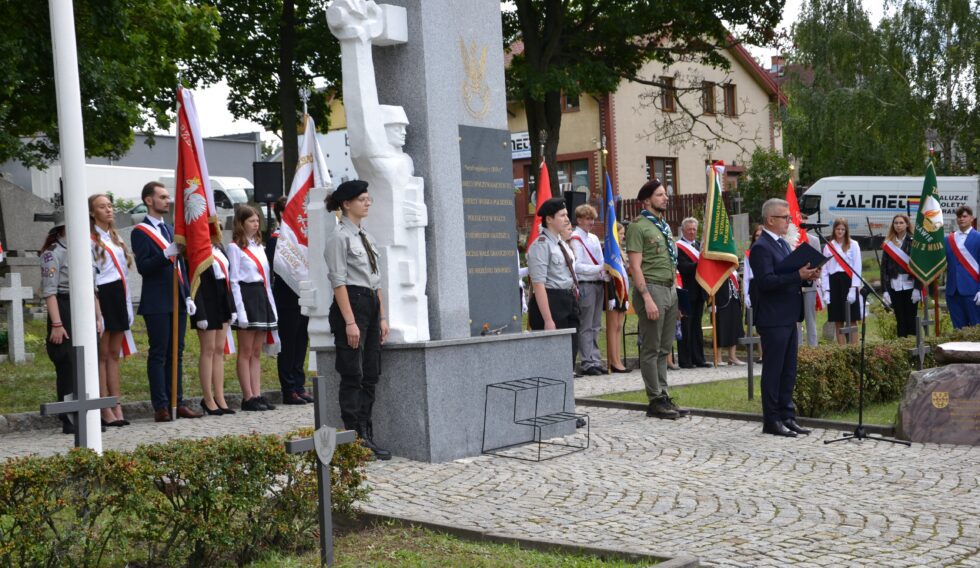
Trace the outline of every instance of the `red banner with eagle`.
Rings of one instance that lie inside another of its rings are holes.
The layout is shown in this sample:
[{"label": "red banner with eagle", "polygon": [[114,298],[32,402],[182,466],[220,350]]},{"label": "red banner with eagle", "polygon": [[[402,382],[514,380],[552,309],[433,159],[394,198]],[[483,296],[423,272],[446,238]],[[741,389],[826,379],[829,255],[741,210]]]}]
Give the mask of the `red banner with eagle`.
[{"label": "red banner with eagle", "polygon": [[183,245],[190,276],[190,298],[195,296],[203,271],[211,267],[213,262],[212,247],[212,236],[220,243],[220,226],[217,217],[205,159],[197,112],[191,91],[178,86],[178,116],[177,159],[174,202],[174,222],[175,242]]}]

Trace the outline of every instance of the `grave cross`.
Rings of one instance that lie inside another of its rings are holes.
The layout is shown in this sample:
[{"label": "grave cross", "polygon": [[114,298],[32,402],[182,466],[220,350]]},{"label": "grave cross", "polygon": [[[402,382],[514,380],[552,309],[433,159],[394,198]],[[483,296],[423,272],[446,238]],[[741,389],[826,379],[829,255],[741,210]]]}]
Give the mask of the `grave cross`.
[{"label": "grave cross", "polygon": [[858,327],[852,323],[850,304],[845,305],[845,325],[840,328],[840,334],[845,336],[847,345],[851,343],[852,336],[858,332]]},{"label": "grave cross", "polygon": [[315,429],[313,437],[287,441],[285,445],[286,453],[297,454],[315,450],[317,458],[317,481],[319,505],[319,520],[321,555],[321,566],[333,566],[333,561],[330,462],[336,446],[355,442],[356,436],[354,431],[338,431],[326,425],[327,409],[327,397],[325,381],[320,377],[313,377]]},{"label": "grave cross", "polygon": [[61,402],[41,404],[40,414],[44,416],[66,414],[74,414],[75,434],[75,447],[79,448],[83,447],[90,448],[86,415],[87,411],[113,407],[117,404],[117,397],[103,397],[89,398],[85,388],[84,355],[84,348],[76,345],[73,350],[74,386],[75,400],[68,400]]},{"label": "grave cross", "polygon": [[7,310],[8,330],[8,353],[10,361],[19,364],[27,361],[24,340],[25,335],[23,313],[23,301],[34,298],[32,287],[22,286],[21,275],[16,272],[11,272],[8,279],[8,286],[0,289],[0,302],[10,302]]},{"label": "grave cross", "polygon": [[916,314],[916,347],[909,350],[910,354],[917,357],[917,370],[922,370],[924,363],[925,355],[931,351],[931,347],[924,344],[924,337],[928,332],[928,326],[934,323],[932,320],[927,319],[923,320],[921,315]]},{"label": "grave cross", "polygon": [[754,395],[754,346],[760,343],[761,339],[753,334],[753,311],[751,307],[746,307],[747,329],[747,336],[738,339],[738,343],[747,346],[747,355],[748,359],[747,364],[748,382],[748,399],[753,401]]}]

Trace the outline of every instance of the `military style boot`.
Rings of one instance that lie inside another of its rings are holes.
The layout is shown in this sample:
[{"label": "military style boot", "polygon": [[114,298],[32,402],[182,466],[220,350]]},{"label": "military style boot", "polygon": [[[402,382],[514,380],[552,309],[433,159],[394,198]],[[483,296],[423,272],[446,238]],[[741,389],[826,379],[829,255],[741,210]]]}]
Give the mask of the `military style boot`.
[{"label": "military style boot", "polygon": [[690,415],[690,410],[681,408],[677,406],[675,402],[669,396],[666,391],[662,391],[661,395],[666,398],[667,402],[671,409],[678,413],[679,417],[685,417]]},{"label": "military style boot", "polygon": [[373,440],[373,425],[370,420],[359,423],[358,434],[363,440],[363,445],[372,451],[376,459],[384,461],[391,459],[391,451],[378,447]]},{"label": "military style boot", "polygon": [[652,417],[675,420],[679,418],[679,413],[671,407],[668,397],[662,395],[651,400],[646,414],[648,417]]}]

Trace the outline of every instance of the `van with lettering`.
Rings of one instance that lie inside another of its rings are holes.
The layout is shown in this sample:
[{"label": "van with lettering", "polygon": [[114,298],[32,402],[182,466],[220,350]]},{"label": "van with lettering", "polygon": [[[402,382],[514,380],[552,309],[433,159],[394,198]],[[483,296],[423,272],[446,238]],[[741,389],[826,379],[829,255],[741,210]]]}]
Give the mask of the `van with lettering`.
[{"label": "van with lettering", "polygon": [[[876,247],[886,234],[892,218],[899,213],[907,213],[914,224],[923,187],[923,177],[834,176],[820,179],[807,189],[800,198],[800,211],[809,216],[809,222],[831,224],[839,217],[847,221],[851,236],[857,239],[864,248],[873,237]],[[962,205],[970,205],[976,215],[980,206],[980,176],[944,177],[937,178],[945,231],[955,230],[955,210]],[[822,233],[829,238],[831,232],[829,227]]]}]

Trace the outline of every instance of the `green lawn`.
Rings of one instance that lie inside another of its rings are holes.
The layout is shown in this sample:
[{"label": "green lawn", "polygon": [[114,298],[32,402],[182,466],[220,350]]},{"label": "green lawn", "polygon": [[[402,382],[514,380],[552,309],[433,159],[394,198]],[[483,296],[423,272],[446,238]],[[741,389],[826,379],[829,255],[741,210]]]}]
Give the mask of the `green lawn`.
[{"label": "green lawn", "polygon": [[[684,407],[731,411],[758,414],[762,413],[760,398],[760,384],[758,376],[755,381],[754,400],[747,400],[747,379],[730,380],[675,387],[671,389],[671,395],[677,404]],[[899,402],[870,404],[865,408],[864,419],[865,424],[885,425],[889,426],[894,424]],[[614,400],[647,404],[648,401],[644,390],[631,392],[610,394],[597,397],[606,400]],[[857,422],[859,412],[855,410],[841,413],[834,413],[816,418],[847,422]]]},{"label": "green lawn", "polygon": [[[13,412],[38,411],[40,403],[55,401],[55,369],[45,351],[45,322],[41,320],[25,321],[25,342],[27,351],[34,354],[34,362],[22,365],[15,365],[9,362],[0,363],[0,414]],[[136,316],[133,327],[133,333],[139,352],[121,362],[121,390],[123,401],[149,400],[149,389],[146,374],[146,360],[148,349],[147,336],[142,318]],[[183,396],[192,399],[200,396],[201,390],[197,371],[200,349],[196,330],[189,329],[185,338]],[[263,387],[269,389],[279,389],[275,359],[271,357],[262,357]],[[241,393],[235,373],[235,355],[225,356],[225,388],[227,393]]]},{"label": "green lawn", "polygon": [[[523,549],[517,546],[468,541],[417,527],[406,527],[393,523],[378,523],[369,527],[342,534],[335,538],[335,567],[342,568],[381,566],[395,568],[463,567],[482,568],[529,567],[552,568],[573,568],[649,566],[651,561],[604,560],[593,556],[541,552]],[[295,568],[319,566],[319,551],[299,556],[276,555],[252,564],[253,568]]]}]

